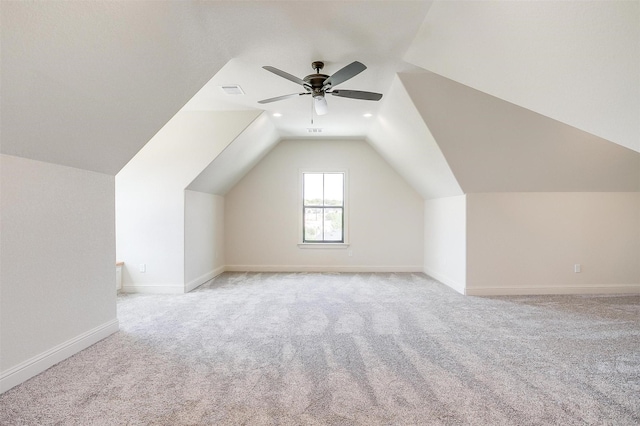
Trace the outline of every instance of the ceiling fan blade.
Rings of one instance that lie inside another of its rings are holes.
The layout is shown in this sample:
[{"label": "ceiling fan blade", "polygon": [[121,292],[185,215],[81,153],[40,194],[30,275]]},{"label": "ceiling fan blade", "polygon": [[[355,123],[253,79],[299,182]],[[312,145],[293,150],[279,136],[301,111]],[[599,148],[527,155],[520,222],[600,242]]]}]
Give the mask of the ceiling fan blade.
[{"label": "ceiling fan blade", "polygon": [[350,64],[344,67],[326,79],[323,84],[323,88],[334,87],[355,76],[366,69],[365,65],[357,61],[355,61]]},{"label": "ceiling fan blade", "polygon": [[313,97],[314,101],[314,105],[315,111],[317,115],[325,115],[328,111],[328,107],[326,99],[324,96]]},{"label": "ceiling fan blade", "polygon": [[377,101],[381,99],[383,95],[378,93],[364,91],[350,90],[336,90],[329,92],[325,92],[336,96],[355,99]]},{"label": "ceiling fan blade", "polygon": [[311,93],[295,93],[293,94],[284,95],[280,96],[266,99],[258,101],[258,103],[263,104],[269,103],[286,99],[298,96],[307,95]]},{"label": "ceiling fan blade", "polygon": [[263,66],[264,69],[269,71],[277,75],[289,80],[293,82],[304,86],[308,86],[308,83],[303,80],[284,71],[283,71],[271,66]]}]

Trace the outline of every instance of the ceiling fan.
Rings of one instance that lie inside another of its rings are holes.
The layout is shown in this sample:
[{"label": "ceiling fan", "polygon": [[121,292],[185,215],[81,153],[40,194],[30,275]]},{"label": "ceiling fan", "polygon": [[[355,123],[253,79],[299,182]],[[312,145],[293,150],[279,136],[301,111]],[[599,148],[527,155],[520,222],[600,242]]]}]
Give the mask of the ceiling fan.
[{"label": "ceiling fan", "polygon": [[319,73],[324,67],[324,63],[320,61],[313,61],[312,68],[316,70],[316,74],[311,74],[301,79],[281,70],[271,66],[263,66],[264,69],[293,82],[302,85],[306,92],[295,93],[262,100],[257,103],[264,104],[304,95],[312,95],[315,112],[319,115],[325,115],[328,111],[327,102],[325,96],[327,94],[342,97],[363,100],[377,101],[381,99],[383,95],[378,93],[354,90],[337,90],[332,88],[350,79],[366,69],[365,65],[357,61],[355,61],[339,70],[331,76]]}]

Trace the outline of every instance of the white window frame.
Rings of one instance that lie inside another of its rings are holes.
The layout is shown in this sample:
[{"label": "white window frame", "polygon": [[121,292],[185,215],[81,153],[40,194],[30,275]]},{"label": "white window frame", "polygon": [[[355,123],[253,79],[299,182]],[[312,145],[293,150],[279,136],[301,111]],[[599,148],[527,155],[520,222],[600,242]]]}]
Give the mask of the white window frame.
[{"label": "white window frame", "polygon": [[[297,224],[298,232],[298,247],[305,249],[309,248],[314,249],[337,249],[349,247],[349,221],[348,182],[348,170],[344,169],[299,169],[298,211],[298,220]],[[303,216],[304,202],[303,198],[304,186],[304,173],[316,173],[320,174],[338,173],[342,173],[344,177],[343,186],[344,184],[343,203],[343,242],[324,242],[320,243],[310,242],[304,242],[304,229]]]}]

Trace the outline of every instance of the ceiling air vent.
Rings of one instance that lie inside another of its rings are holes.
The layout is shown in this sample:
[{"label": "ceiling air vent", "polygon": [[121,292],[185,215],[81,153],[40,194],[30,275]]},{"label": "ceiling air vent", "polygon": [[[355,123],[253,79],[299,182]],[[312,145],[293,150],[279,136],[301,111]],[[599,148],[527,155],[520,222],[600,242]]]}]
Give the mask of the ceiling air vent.
[{"label": "ceiling air vent", "polygon": [[308,133],[320,133],[322,132],[322,128],[307,128]]},{"label": "ceiling air vent", "polygon": [[239,85],[224,85],[219,87],[227,94],[230,95],[244,95],[244,91],[242,89]]}]

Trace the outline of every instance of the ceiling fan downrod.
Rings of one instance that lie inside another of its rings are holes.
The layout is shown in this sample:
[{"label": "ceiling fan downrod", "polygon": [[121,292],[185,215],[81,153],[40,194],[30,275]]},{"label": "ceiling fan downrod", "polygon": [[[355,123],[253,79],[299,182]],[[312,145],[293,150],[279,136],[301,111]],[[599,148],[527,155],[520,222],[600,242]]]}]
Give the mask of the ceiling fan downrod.
[{"label": "ceiling fan downrod", "polygon": [[324,68],[324,62],[320,61],[316,61],[312,62],[312,68],[315,69],[317,74],[319,74],[322,69]]}]

